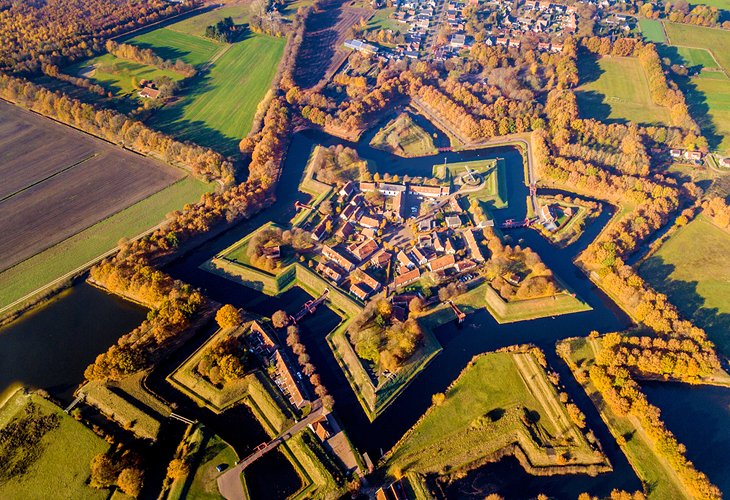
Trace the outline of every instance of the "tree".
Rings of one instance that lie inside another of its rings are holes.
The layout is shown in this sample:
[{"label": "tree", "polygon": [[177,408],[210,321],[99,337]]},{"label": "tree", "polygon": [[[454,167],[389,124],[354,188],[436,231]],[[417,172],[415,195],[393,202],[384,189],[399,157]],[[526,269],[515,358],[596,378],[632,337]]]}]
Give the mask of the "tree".
[{"label": "tree", "polygon": [[290,320],[289,319],[289,315],[283,310],[278,310],[272,315],[271,319],[274,327],[278,328],[282,328],[288,325]]},{"label": "tree", "polygon": [[167,472],[167,476],[173,479],[177,479],[181,478],[185,476],[189,473],[189,466],[184,460],[176,458],[172,460],[168,466]]},{"label": "tree", "polygon": [[236,308],[230,304],[226,304],[219,309],[216,314],[216,321],[221,328],[232,328],[239,325],[242,321],[242,317],[240,311]]},{"label": "tree", "polygon": [[437,406],[441,406],[444,402],[446,398],[445,394],[440,392],[435,394],[432,397],[432,401],[433,405]]},{"label": "tree", "polygon": [[410,313],[414,314],[418,314],[422,312],[424,307],[424,305],[423,300],[419,297],[414,297],[409,303],[409,309]]},{"label": "tree", "polygon": [[97,455],[92,459],[91,466],[91,470],[90,485],[95,488],[107,488],[115,484],[118,472],[118,467],[110,457],[103,453]]},{"label": "tree", "polygon": [[132,497],[138,497],[141,491],[143,482],[143,471],[137,468],[131,467],[122,470],[117,480],[117,484],[124,493]]}]

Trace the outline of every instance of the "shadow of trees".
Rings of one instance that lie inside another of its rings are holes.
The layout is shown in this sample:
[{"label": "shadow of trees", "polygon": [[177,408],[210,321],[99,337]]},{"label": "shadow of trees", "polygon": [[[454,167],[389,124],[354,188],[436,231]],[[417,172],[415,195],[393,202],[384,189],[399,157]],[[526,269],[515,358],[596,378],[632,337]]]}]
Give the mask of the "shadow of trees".
[{"label": "shadow of trees", "polygon": [[676,266],[667,263],[660,257],[654,256],[647,260],[641,267],[641,273],[649,283],[659,291],[667,295],[670,302],[676,306],[684,317],[690,320],[698,326],[705,329],[709,337],[726,356],[730,351],[730,314],[721,312],[716,308],[708,308],[704,306],[705,299],[698,292],[698,281],[683,281],[674,279],[670,277]]}]

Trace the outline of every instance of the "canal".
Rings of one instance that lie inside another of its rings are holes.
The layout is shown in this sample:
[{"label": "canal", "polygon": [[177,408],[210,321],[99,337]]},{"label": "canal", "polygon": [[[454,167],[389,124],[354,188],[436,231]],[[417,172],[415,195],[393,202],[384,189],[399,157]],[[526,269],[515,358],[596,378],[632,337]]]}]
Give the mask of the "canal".
[{"label": "canal", "polygon": [[[594,407],[555,352],[555,341],[566,337],[585,336],[594,329],[602,333],[624,329],[631,322],[571,261],[593,239],[612,216],[613,209],[607,205],[600,216],[590,224],[578,242],[564,249],[555,248],[534,231],[525,228],[508,234],[511,243],[532,247],[555,274],[592,307],[591,311],[552,318],[500,325],[484,310],[469,316],[463,325],[447,324],[435,331],[443,350],[379,418],[369,422],[324,339],[340,319],[326,307],[302,322],[302,340],[336,403],[336,411],[355,445],[375,461],[410,428],[430,405],[432,394],[443,391],[475,355],[518,343],[533,343],[544,349],[551,367],[557,371],[572,398],[586,415],[588,425],[601,442],[615,470],[595,478],[584,476],[535,477],[525,473],[512,458],[488,465],[470,473],[450,494],[484,498],[483,492],[497,488],[510,498],[530,497],[540,492],[560,498],[574,498],[583,491],[604,497],[614,488],[640,490],[640,483]],[[403,159],[369,147],[370,132],[356,145],[317,131],[306,131],[294,134],[276,192],[277,202],[265,211],[241,223],[166,267],[172,276],[201,288],[208,297],[268,316],[278,309],[295,310],[310,297],[297,288],[276,299],[198,269],[204,262],[268,220],[286,225],[295,214],[294,201],[309,201],[297,188],[312,150],[317,145],[343,144],[354,148],[379,171],[430,177],[434,163],[503,158],[506,163],[509,206],[493,213],[497,220],[525,218],[528,189],[525,185],[522,158],[516,149],[509,147],[442,153],[435,157]],[[17,381],[46,389],[63,401],[81,380],[84,368],[121,335],[140,323],[146,311],[85,285],[78,285],[43,308],[0,331],[0,390]],[[241,457],[266,438],[261,428],[245,407],[219,417],[199,408],[163,380],[189,352],[206,340],[210,332],[202,332],[193,341],[152,373],[149,385],[167,399],[176,403],[182,413],[205,422],[234,446]],[[264,482],[252,486],[256,491],[278,476],[287,492],[296,482],[282,457],[272,454],[270,459],[257,466]],[[702,416],[720,423],[728,415]],[[702,401],[699,391],[684,398]],[[274,498],[285,495],[282,489]]]}]

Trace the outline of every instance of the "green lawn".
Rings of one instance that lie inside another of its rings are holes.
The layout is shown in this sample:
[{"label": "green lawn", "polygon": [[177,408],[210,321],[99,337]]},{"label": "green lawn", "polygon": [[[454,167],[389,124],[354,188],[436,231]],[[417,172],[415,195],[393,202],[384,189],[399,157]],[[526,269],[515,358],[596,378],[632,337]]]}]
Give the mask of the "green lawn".
[{"label": "green lawn", "polygon": [[225,154],[235,154],[238,150],[238,143],[249,132],[258,104],[269,88],[283,52],[286,39],[252,34],[249,38],[234,44],[212,65],[208,74],[198,76],[189,83],[189,89],[177,103],[165,107],[157,112],[150,121],[150,125],[184,140],[189,140],[215,149]]},{"label": "green lawn", "polygon": [[668,110],[653,103],[649,90],[647,76],[637,58],[605,56],[597,60],[587,56],[579,62],[581,84],[577,89],[577,97],[582,116],[603,120],[630,121],[643,124],[655,124],[670,125],[670,116]]},{"label": "green lawn", "polygon": [[716,227],[704,215],[699,217],[670,237],[655,254],[640,267],[640,274],[659,291],[667,294],[671,302],[676,305],[683,315],[707,331],[710,338],[725,355],[730,355],[730,277],[730,268],[727,264],[730,253],[730,234]]},{"label": "green lawn", "polygon": [[[36,395],[25,395],[21,388],[0,409],[0,427],[5,428],[9,422],[22,416],[25,410],[31,402],[37,405],[42,415],[57,414],[60,419],[60,425],[43,435],[37,445],[20,447],[13,455],[16,459],[23,453],[34,455],[26,472],[0,484],[0,498],[70,498],[103,499],[108,497],[109,491],[92,489],[86,483],[90,473],[90,463],[93,457],[108,450],[109,444],[82,424],[66,414],[51,402]],[[8,464],[0,464],[1,468]]]},{"label": "green lawn", "polygon": [[[181,59],[185,62],[198,66],[202,65],[211,59],[215,53],[222,49],[224,45],[204,37],[173,30],[174,26],[162,28],[135,36],[125,42],[145,48],[150,48],[160,57],[171,60]],[[182,22],[191,21],[196,18],[192,18]]]},{"label": "green lawn", "polygon": [[217,9],[211,10],[201,14],[193,16],[168,26],[168,29],[182,33],[198,36],[203,36],[207,26],[212,25],[227,17],[232,17],[235,24],[247,24],[251,9],[249,4],[244,5],[230,5]]},{"label": "green lawn", "polygon": [[693,7],[697,5],[705,5],[718,8],[718,10],[730,10],[730,0],[692,0],[689,4]]},{"label": "green lawn", "polygon": [[188,475],[174,482],[167,497],[168,500],[174,500],[186,498],[209,500],[221,499],[217,484],[217,478],[221,473],[215,469],[220,464],[227,464],[230,468],[238,460],[238,456],[233,448],[217,435],[213,434],[209,430],[198,426],[188,440],[196,450],[192,458],[191,469]]},{"label": "green lawn", "polygon": [[639,19],[639,25],[642,34],[646,40],[655,43],[665,43],[666,39],[661,21],[649,19]]},{"label": "green lawn", "polygon": [[698,121],[704,133],[711,138],[715,138],[709,142],[719,151],[727,154],[730,150],[730,80],[722,73],[703,72],[700,76],[691,78],[694,88],[691,92],[687,92],[687,99],[690,106],[696,106],[706,111],[705,115],[701,117]]},{"label": "green lawn", "polygon": [[684,47],[676,47],[679,54],[684,61],[685,66],[691,67],[700,66],[706,69],[719,69],[719,67],[712,55],[708,50],[702,48]]},{"label": "green lawn", "polygon": [[407,32],[408,30],[407,25],[396,21],[390,17],[395,10],[396,9],[392,7],[390,8],[377,9],[372,17],[367,24],[367,29],[371,30],[390,29],[394,31]]},{"label": "green lawn", "polygon": [[712,28],[683,24],[665,22],[664,25],[668,35],[670,44],[676,46],[681,46],[703,48],[709,50],[715,57],[719,63],[726,71],[730,71],[730,31],[721,29]]},{"label": "green lawn", "polygon": [[174,210],[180,209],[184,204],[198,201],[202,193],[213,190],[213,184],[207,184],[191,177],[187,177],[172,185],[92,226],[82,231],[62,242],[24,261],[0,274],[0,308],[5,306],[49,282],[73,270],[116,246],[120,238],[135,236],[163,221],[166,214]]},{"label": "green lawn", "polygon": [[[387,466],[390,473],[396,475],[409,471],[440,474],[467,470],[482,463],[486,457],[515,442],[519,442],[534,467],[556,465],[556,456],[568,451],[576,458],[574,464],[600,464],[604,459],[595,455],[577,428],[571,423],[563,406],[558,400],[556,392],[531,354],[487,353],[474,358],[447,391],[445,401],[439,405],[433,405],[424,416],[401,440],[387,456]],[[526,412],[533,412],[532,423],[526,424],[522,417]],[[546,447],[554,446],[554,454],[546,453]]]},{"label": "green lawn", "polygon": [[183,76],[173,71],[163,70],[150,66],[119,58],[108,53],[101,56],[67,68],[67,72],[73,75],[78,75],[86,71],[89,67],[93,67],[93,73],[89,74],[89,78],[117,96],[129,94],[135,91],[138,87],[133,84],[133,78],[138,82],[144,79],[155,81],[164,76],[169,77],[174,80],[181,80]]},{"label": "green lawn", "polygon": [[432,137],[421,127],[415,123],[409,114],[405,113],[401,113],[378,131],[369,144],[376,148],[396,154],[400,156],[408,157],[427,156],[436,154],[437,150],[434,145]]}]

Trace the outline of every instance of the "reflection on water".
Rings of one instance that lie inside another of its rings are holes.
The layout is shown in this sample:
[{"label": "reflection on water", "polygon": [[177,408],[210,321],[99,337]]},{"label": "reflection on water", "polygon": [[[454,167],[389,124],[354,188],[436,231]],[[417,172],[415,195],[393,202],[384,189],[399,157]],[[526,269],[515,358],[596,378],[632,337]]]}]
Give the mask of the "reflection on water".
[{"label": "reflection on water", "polygon": [[706,386],[694,386],[685,384],[648,382],[641,385],[649,401],[660,408],[662,417],[666,425],[675,435],[679,442],[685,445],[687,458],[693,462],[698,469],[706,474],[712,482],[720,488],[725,496],[730,495],[730,461],[726,458],[730,445],[730,388]]},{"label": "reflection on water", "polygon": [[0,393],[16,382],[48,390],[56,398],[67,399],[82,380],[85,368],[102,352],[115,343],[118,338],[140,324],[147,314],[143,308],[85,284],[79,284],[36,311],[0,330]]}]

